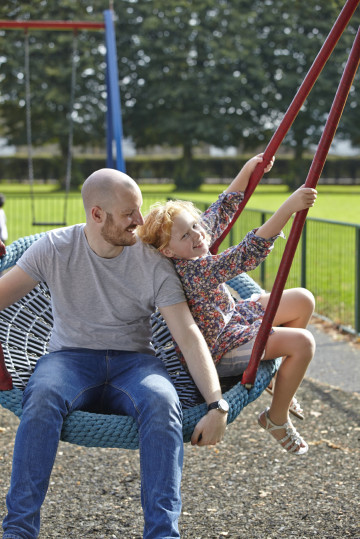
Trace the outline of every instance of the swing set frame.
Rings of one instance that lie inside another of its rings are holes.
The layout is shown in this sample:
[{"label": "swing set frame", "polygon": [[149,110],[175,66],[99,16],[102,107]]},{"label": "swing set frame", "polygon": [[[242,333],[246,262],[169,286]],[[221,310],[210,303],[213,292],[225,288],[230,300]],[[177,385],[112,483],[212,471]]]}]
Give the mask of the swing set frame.
[{"label": "swing set frame", "polygon": [[[307,214],[307,209],[296,214],[264,317],[254,344],[250,362],[240,381],[223,396],[229,400],[230,408],[228,422],[233,421],[248,402],[242,399],[247,398],[259,387],[257,373],[260,361],[284,287]],[[277,150],[326,63],[357,7],[360,0],[347,0],[345,5],[304,81],[264,153],[264,160],[256,168],[250,179],[244,200],[230,226],[232,226],[260,180],[268,163]],[[323,168],[328,152],[339,122],[360,61],[360,28],[356,36],[337,91],[317,150],[306,180],[305,186],[315,188]],[[0,391],[0,404],[21,414],[21,398],[16,388],[12,389],[11,378],[6,370],[6,365],[0,363],[0,387],[8,391]],[[73,443],[79,443],[77,427],[72,424],[78,417],[83,431],[84,422],[96,421],[96,431],[98,431],[98,418],[86,412],[74,412],[64,423],[64,437]],[[196,424],[206,412],[206,406],[202,404],[185,410],[184,418],[187,430],[184,434],[184,441],[188,441],[188,436]],[[0,263],[0,271],[12,265],[19,254],[17,249],[27,249],[26,240],[33,241],[30,237],[20,239],[9,247],[9,251]],[[125,433],[124,447],[130,448],[131,443],[127,432],[129,417],[115,416],[114,420],[121,425],[119,431]],[[118,434],[115,442],[112,438],[107,447],[118,447]],[[262,380],[262,385],[254,398],[258,396],[267,385],[267,381]],[[266,362],[262,362],[258,374],[263,374]],[[267,373],[268,381],[273,377],[274,371]],[[212,252],[216,252],[218,245],[212,245]],[[229,284],[238,292],[233,280]],[[108,431],[108,419],[103,419]],[[103,446],[103,437],[97,445]],[[229,226],[221,239],[229,232]],[[137,447],[136,439],[131,447]],[[92,441],[85,444],[93,445]],[[133,431],[137,429],[132,425]]]},{"label": "swing set frame", "polygon": [[[113,18],[113,11],[109,9],[103,12],[105,22],[47,20],[49,21],[35,20],[22,21],[14,20],[0,20],[0,29],[17,30],[23,30],[25,38],[26,106],[26,118],[28,149],[28,166],[31,191],[33,226],[66,226],[67,202],[71,179],[71,168],[73,148],[73,126],[72,117],[76,76],[76,65],[75,58],[77,47],[76,36],[79,31],[105,31],[106,59],[106,78],[107,100],[106,127],[106,163],[108,168],[113,168],[125,172],[126,168],[123,154],[122,143],[123,138],[122,119],[119,87],[115,32]],[[66,173],[66,191],[64,203],[63,222],[38,222],[35,218],[35,212],[33,186],[33,178],[34,180],[32,156],[30,91],[28,34],[30,30],[43,31],[49,30],[60,31],[72,31],[74,35],[72,75],[70,103],[70,119],[67,166]]]},{"label": "swing set frame", "polygon": [[[314,85],[359,4],[359,0],[347,0],[331,30],[279,125],[272,137],[264,152],[263,162],[258,165],[251,176],[242,201],[235,215],[223,233],[211,247],[211,252],[215,255],[219,246],[237,220],[262,177],[265,169],[278,149]],[[304,210],[296,214],[280,264],[261,326],[255,340],[249,364],[243,374],[241,383],[248,389],[253,387],[257,371],[281,298],[306,218],[308,210]],[[316,152],[305,183],[305,187],[315,188],[319,179],[346,102],[350,89],[359,65],[360,51],[360,28],[356,36],[333,102]]]}]

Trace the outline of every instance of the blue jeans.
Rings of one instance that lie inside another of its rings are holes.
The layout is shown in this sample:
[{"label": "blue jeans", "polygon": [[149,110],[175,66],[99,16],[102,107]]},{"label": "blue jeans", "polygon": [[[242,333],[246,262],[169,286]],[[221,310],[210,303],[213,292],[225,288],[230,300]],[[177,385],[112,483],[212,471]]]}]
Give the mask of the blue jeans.
[{"label": "blue jeans", "polygon": [[27,386],[23,398],[23,411],[15,441],[11,485],[6,499],[8,512],[3,522],[4,533],[3,538],[13,538],[32,539],[38,537],[40,526],[40,509],[45,497],[56,454],[63,422],[67,415],[75,410],[97,409],[101,411],[133,416],[138,423],[140,444],[141,498],[144,515],[144,538],[179,538],[178,521],[181,509],[180,487],[183,458],[182,411],[176,391],[161,360],[150,355],[121,351],[77,349],[67,349],[48,354],[40,358]]}]

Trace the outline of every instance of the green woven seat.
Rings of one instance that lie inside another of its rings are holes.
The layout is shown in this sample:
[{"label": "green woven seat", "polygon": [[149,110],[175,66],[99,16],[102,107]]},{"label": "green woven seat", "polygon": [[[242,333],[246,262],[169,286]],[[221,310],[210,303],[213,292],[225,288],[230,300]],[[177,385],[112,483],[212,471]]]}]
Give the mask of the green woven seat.
[{"label": "green woven seat", "polygon": [[[15,304],[0,313],[0,341],[3,345],[5,364],[12,377],[14,386],[12,390],[0,391],[0,404],[20,417],[22,412],[22,393],[39,357],[46,353],[52,327],[52,317],[49,291],[45,283],[40,283],[32,292]],[[70,443],[91,447],[113,447],[131,449],[137,449],[139,445],[137,423],[132,417],[119,415],[109,415],[76,410],[68,416],[63,425],[61,439]],[[183,430],[184,443],[190,441],[191,435],[196,424],[207,411],[206,404],[201,399],[196,387],[189,375],[177,358],[170,334],[164,321],[158,313],[153,314],[153,343],[156,353],[164,362],[177,390],[184,409]],[[280,364],[280,360],[260,362],[254,386],[249,391],[238,381],[223,393],[230,406],[227,423],[234,421],[244,407],[258,397],[268,385]],[[22,238],[14,242],[6,248],[6,255],[0,259],[0,271],[10,268],[30,245],[44,234],[40,233],[35,235]],[[247,274],[242,274],[229,282],[230,286],[244,299],[261,290]]]}]

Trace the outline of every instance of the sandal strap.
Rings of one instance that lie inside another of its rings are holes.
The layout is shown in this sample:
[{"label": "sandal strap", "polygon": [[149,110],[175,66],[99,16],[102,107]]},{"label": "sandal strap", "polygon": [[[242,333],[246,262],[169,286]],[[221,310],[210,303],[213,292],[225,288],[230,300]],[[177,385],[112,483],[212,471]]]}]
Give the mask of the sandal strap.
[{"label": "sandal strap", "polygon": [[302,413],[303,412],[303,408],[302,410],[301,406],[295,396],[292,399],[291,403],[290,408],[298,413]]},{"label": "sandal strap", "polygon": [[282,429],[286,429],[292,425],[288,422],[287,422],[282,425],[278,425],[272,422],[270,418],[268,413],[270,408],[268,407],[267,407],[264,412],[265,419],[266,421],[265,430],[272,431]]},{"label": "sandal strap", "polygon": [[297,452],[299,448],[304,441],[300,435],[293,426],[289,425],[289,426],[286,430],[286,436],[280,440],[279,441],[279,442],[287,451],[292,452]]},{"label": "sandal strap", "polygon": [[285,429],[286,434],[281,440],[277,440],[283,447],[287,451],[291,453],[298,453],[301,444],[305,445],[305,441],[303,439],[294,427],[289,421],[281,425],[277,425],[273,423],[269,417],[269,408],[265,408],[264,415],[266,423],[263,428],[271,432],[276,430]]}]

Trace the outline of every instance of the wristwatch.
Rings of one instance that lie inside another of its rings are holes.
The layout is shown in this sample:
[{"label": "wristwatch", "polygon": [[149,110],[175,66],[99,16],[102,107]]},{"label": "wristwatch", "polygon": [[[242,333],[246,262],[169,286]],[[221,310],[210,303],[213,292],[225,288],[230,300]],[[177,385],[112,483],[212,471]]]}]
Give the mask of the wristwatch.
[{"label": "wristwatch", "polygon": [[229,409],[229,405],[227,401],[225,399],[221,399],[219,400],[214,402],[208,405],[208,411],[213,410],[211,409],[216,409],[225,414],[226,413],[228,413]]}]

